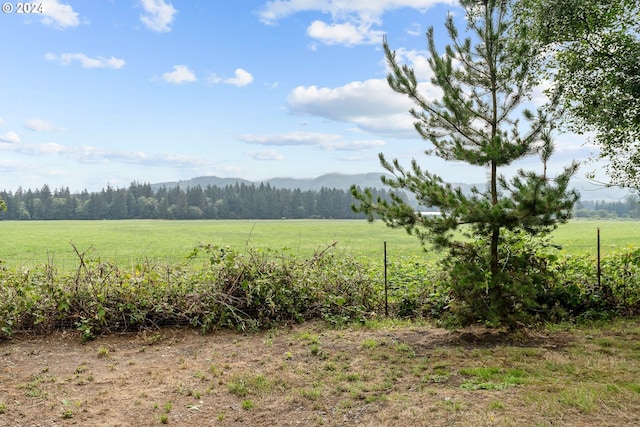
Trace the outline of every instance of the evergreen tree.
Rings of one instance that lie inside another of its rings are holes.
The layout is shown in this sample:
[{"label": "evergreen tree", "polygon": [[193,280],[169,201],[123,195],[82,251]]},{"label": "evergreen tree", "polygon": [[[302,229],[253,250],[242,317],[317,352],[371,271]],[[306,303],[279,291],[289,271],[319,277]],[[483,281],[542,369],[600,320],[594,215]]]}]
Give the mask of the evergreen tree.
[{"label": "evergreen tree", "polygon": [[[390,71],[387,81],[394,91],[408,96],[417,106],[411,110],[417,132],[434,147],[426,152],[448,161],[458,161],[486,168],[489,180],[486,189],[474,188],[472,196],[467,196],[438,176],[422,169],[414,158],[408,171],[395,160],[390,162],[380,153],[381,165],[395,177],[381,180],[394,190],[405,190],[413,194],[420,205],[439,208],[441,216],[423,216],[396,194],[390,201],[353,187],[351,192],[360,203],[353,210],[366,213],[370,221],[379,215],[390,227],[400,227],[419,238],[423,244],[432,243],[436,248],[448,251],[447,269],[450,273],[460,321],[467,322],[481,320],[492,323],[516,323],[534,303],[544,272],[531,270],[537,262],[529,253],[503,255],[524,236],[544,235],[570,216],[578,194],[566,188],[578,165],[574,162],[555,178],[547,176],[546,163],[553,150],[550,121],[553,117],[555,99],[534,113],[522,107],[538,82],[532,65],[537,53],[525,38],[514,37],[510,23],[509,2],[505,0],[461,0],[465,10],[469,36],[462,40],[450,14],[446,20],[446,28],[452,42],[442,55],[436,47],[433,28],[428,29],[429,64],[434,75],[431,82],[442,90],[442,99],[431,101],[420,93],[414,70],[405,65],[400,65],[385,39],[384,48]],[[539,153],[543,164],[543,173],[520,171],[509,181],[498,170],[520,159]],[[459,239],[453,231],[462,230],[470,240]]]}]

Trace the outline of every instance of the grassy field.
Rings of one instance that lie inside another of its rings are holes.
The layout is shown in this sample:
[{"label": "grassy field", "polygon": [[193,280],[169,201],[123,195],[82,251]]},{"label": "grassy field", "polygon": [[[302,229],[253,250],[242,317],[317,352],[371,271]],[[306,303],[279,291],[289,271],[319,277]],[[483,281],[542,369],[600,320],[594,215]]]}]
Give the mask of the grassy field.
[{"label": "grassy field", "polygon": [[[227,246],[240,250],[246,247],[263,248],[294,256],[309,256],[335,241],[338,249],[366,258],[382,258],[383,242],[387,242],[389,257],[414,256],[438,257],[436,253],[424,253],[416,238],[409,236],[402,230],[392,230],[379,221],[372,224],[355,220],[283,220],[193,221],[128,220],[124,221],[0,221],[0,234],[2,238],[0,257],[10,267],[24,267],[51,262],[58,266],[72,267],[78,264],[70,241],[82,252],[91,247],[104,259],[114,260],[121,264],[152,260],[173,262],[182,259],[199,243]],[[569,253],[596,253],[597,229],[600,228],[603,253],[640,242],[640,222],[604,220],[576,220],[560,227],[555,233],[555,241]]]}]

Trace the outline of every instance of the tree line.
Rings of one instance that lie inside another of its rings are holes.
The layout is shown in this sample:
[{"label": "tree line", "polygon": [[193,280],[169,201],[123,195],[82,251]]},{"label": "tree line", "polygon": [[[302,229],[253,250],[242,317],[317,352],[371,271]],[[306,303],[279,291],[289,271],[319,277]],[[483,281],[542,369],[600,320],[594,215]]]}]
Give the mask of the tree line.
[{"label": "tree line", "polygon": [[577,202],[574,214],[576,218],[627,218],[640,219],[640,200],[637,195],[630,195],[619,201],[592,200]]},{"label": "tree line", "polygon": [[[46,184],[40,189],[18,189],[14,192],[0,191],[0,198],[6,202],[6,210],[0,213],[0,219],[9,220],[87,220],[110,219],[270,219],[291,218],[298,219],[321,218],[350,219],[364,218],[363,214],[353,212],[351,208],[354,200],[350,192],[338,189],[323,188],[319,190],[308,190],[275,188],[268,184],[237,184],[223,187],[215,186],[196,186],[183,189],[177,186],[170,188],[162,187],[155,192],[150,184],[133,182],[128,188],[115,188],[110,186],[98,192],[88,192],[72,193],[68,187],[53,190]],[[389,198],[388,190],[374,190],[381,198]]]}]

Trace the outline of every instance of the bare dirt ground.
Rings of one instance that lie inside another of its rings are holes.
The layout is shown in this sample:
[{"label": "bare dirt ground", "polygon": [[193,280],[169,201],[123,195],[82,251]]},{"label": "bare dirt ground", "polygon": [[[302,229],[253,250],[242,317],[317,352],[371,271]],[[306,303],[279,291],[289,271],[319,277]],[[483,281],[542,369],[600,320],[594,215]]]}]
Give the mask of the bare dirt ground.
[{"label": "bare dirt ground", "polygon": [[[444,426],[561,425],[565,426],[640,425],[640,387],[623,385],[637,383],[640,372],[640,348],[631,344],[640,340],[639,320],[628,334],[618,335],[607,345],[597,345],[592,337],[571,331],[519,333],[515,336],[483,329],[448,331],[418,324],[369,328],[328,329],[323,323],[309,323],[252,334],[223,331],[203,335],[192,329],[174,328],[106,336],[83,344],[78,334],[70,332],[35,337],[23,336],[0,343],[0,426],[156,426],[165,424],[179,426],[353,426]],[[482,368],[492,367],[483,383],[472,375]],[[613,373],[599,370],[599,366],[608,364]],[[603,374],[590,376],[590,369]],[[617,342],[630,343],[628,348]]]}]

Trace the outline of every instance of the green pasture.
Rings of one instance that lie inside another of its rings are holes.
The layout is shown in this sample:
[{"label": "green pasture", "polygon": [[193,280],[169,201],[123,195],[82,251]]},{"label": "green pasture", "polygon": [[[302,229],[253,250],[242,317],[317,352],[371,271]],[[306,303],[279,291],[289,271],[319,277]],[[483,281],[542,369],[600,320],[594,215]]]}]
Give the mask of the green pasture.
[{"label": "green pasture", "polygon": [[[121,221],[0,221],[0,257],[9,267],[27,267],[37,264],[51,263],[57,266],[71,268],[78,264],[71,242],[82,252],[92,248],[92,254],[124,265],[146,261],[173,262],[183,260],[194,247],[201,243],[228,246],[240,250],[249,247],[269,250],[276,254],[307,257],[335,242],[337,250],[368,258],[382,258],[383,242],[387,241],[388,257],[413,256],[438,257],[435,252],[424,252],[416,238],[408,235],[404,230],[390,229],[379,221],[373,223],[357,220],[214,220],[192,221],[125,220]],[[560,227],[555,233],[555,242],[563,246],[563,250],[569,253],[596,253],[597,229],[600,228],[603,255],[616,249],[640,244],[640,222],[618,220],[574,220]]]}]

